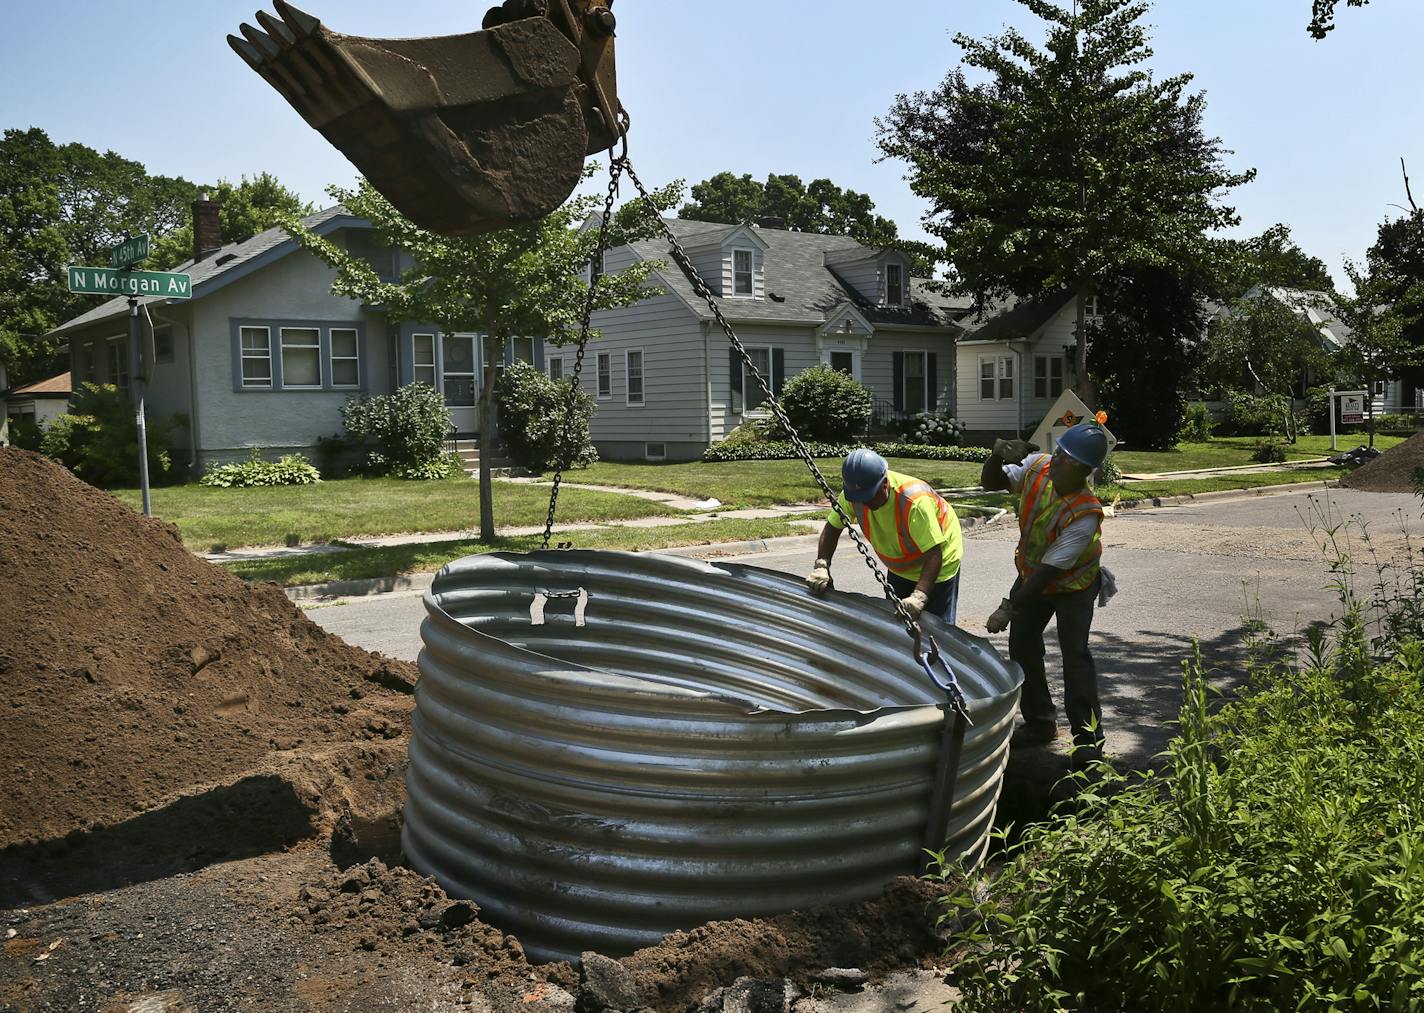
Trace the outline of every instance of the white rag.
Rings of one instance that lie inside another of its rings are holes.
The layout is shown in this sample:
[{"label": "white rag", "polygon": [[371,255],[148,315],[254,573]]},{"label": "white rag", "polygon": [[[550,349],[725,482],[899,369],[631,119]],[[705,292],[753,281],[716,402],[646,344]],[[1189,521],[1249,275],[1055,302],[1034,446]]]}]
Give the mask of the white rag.
[{"label": "white rag", "polygon": [[1101,575],[1100,590],[1097,603],[1099,607],[1105,607],[1114,595],[1118,594],[1118,589],[1115,578],[1111,571],[1105,567],[1100,568]]}]

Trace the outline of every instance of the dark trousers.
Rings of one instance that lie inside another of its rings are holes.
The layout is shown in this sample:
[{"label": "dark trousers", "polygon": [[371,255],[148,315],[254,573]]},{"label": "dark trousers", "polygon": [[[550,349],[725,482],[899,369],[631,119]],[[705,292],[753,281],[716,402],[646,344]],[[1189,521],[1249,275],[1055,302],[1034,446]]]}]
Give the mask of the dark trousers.
[{"label": "dark trousers", "polygon": [[1079,592],[1043,595],[1025,602],[1017,608],[1011,623],[1009,641],[1010,658],[1024,670],[1024,681],[1020,703],[1020,712],[1028,724],[1057,723],[1056,710],[1046,679],[1044,633],[1049,620],[1056,616],[1064,679],[1064,707],[1081,759],[1091,759],[1102,748],[1101,715],[1097,671],[1088,643],[1098,589],[1096,581],[1092,587]]},{"label": "dark trousers", "polygon": [[[933,614],[952,624],[956,623],[958,594],[960,573],[956,573],[950,580],[937,583],[929,596],[925,611]],[[888,576],[892,588],[899,597],[904,598],[915,590],[918,583],[889,571]]]}]

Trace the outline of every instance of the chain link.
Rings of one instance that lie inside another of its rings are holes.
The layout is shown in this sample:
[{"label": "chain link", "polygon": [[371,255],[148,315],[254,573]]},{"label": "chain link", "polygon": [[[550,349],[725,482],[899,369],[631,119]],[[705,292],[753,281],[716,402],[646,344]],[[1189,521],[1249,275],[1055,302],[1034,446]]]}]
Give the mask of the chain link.
[{"label": "chain link", "polygon": [[[906,632],[914,639],[918,658],[921,636],[921,629],[892,587],[887,576],[854,521],[840,504],[838,495],[833,491],[795,428],[790,422],[767,380],[748,356],[745,347],[721,311],[712,293],[692,264],[685,250],[666,222],[656,204],[625,156],[623,170],[634,185],[665,239],[670,245],[673,259],[689,279],[697,295],[704,301],[719,327],[736,351],[765,397],[764,404],[770,407],[781,427],[790,436],[790,441],[854,542],[861,555],[881,586],[887,599],[905,625]],[[938,647],[930,637],[932,659],[938,659]]]},{"label": "chain link", "polygon": [[620,176],[627,165],[626,154],[610,158],[610,174],[594,261],[591,262],[590,281],[584,302],[576,357],[572,376],[566,382],[568,386],[563,428],[556,452],[555,469],[541,549],[548,549],[554,525],[563,472],[570,464],[571,445],[574,437],[573,420],[576,412],[580,378],[587,346],[598,278],[592,272],[592,264],[596,263],[600,268],[607,246],[613,208],[618,193]]}]

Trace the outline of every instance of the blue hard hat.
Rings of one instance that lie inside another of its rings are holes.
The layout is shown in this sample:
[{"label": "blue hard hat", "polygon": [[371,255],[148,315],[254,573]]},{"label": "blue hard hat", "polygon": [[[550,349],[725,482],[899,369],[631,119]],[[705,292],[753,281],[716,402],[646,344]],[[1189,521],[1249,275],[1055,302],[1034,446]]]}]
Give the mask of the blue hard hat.
[{"label": "blue hard hat", "polygon": [[874,498],[888,474],[888,464],[881,455],[867,448],[857,448],[845,457],[842,468],[843,490],[847,499],[856,503],[866,503]]},{"label": "blue hard hat", "polygon": [[1098,423],[1084,422],[1068,428],[1057,440],[1057,448],[1076,461],[1092,469],[1100,468],[1108,453],[1109,447],[1107,435]]}]

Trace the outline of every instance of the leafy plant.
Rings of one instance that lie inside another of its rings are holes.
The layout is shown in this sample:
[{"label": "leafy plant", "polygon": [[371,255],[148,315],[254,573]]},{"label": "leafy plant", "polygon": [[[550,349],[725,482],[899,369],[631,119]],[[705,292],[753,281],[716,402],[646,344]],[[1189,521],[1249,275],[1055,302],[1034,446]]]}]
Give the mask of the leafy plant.
[{"label": "leafy plant", "polygon": [[300,453],[287,454],[276,461],[263,460],[259,449],[253,448],[245,462],[220,465],[210,468],[199,481],[199,485],[221,488],[241,488],[312,484],[321,481],[317,469]]},{"label": "leafy plant", "polygon": [[[779,398],[788,419],[803,439],[827,441],[845,441],[864,431],[870,420],[873,409],[873,395],[869,389],[849,375],[824,364],[819,364],[797,374],[787,381]],[[784,439],[788,437],[775,424],[767,434],[773,439]]]},{"label": "leafy plant", "polygon": [[1248,436],[1287,436],[1287,422],[1291,409],[1290,401],[1282,395],[1257,396],[1238,391],[1227,393],[1225,415],[1218,429],[1225,435]]},{"label": "leafy plant", "polygon": [[[345,430],[355,440],[367,445],[363,467],[376,474],[388,474],[398,478],[419,479],[431,477],[445,452],[445,445],[449,430],[449,415],[442,395],[428,384],[413,382],[388,395],[376,395],[350,399],[340,410]],[[446,477],[447,472],[441,470],[437,477]]]},{"label": "leafy plant", "polygon": [[1126,777],[1105,764],[1081,779],[1074,806],[1027,830],[992,882],[943,865],[938,875],[952,886],[941,923],[956,930],[957,980],[967,1006],[978,1009],[1417,1009],[1424,1005],[1424,699],[1424,617],[1419,600],[1424,570],[1411,546],[1406,561],[1380,564],[1365,596],[1356,591],[1354,563],[1362,555],[1338,527],[1314,525],[1342,606],[1342,618],[1309,632],[1305,651],[1281,651],[1264,630],[1248,664],[1248,690],[1214,714],[1201,661],[1185,665],[1180,727],[1162,769]]},{"label": "leafy plant", "polygon": [[[72,397],[69,412],[56,417],[41,438],[41,452],[62,462],[87,482],[100,488],[138,483],[138,440],[135,413],[127,393],[114,386],[83,383]],[[172,470],[172,461],[167,449],[180,417],[167,420],[156,417],[146,419],[146,442],[150,481],[166,480]]]},{"label": "leafy plant", "polygon": [[568,435],[570,446],[563,448],[568,399],[568,381],[554,381],[530,363],[516,362],[504,370],[495,390],[502,434],[507,452],[516,463],[532,471],[541,472],[554,468],[562,454],[568,466],[586,466],[597,461],[598,456],[590,438],[589,423],[596,409],[595,399],[584,390],[575,391],[574,414]]},{"label": "leafy plant", "polygon": [[1209,411],[1201,401],[1187,406],[1180,435],[1181,440],[1187,442],[1206,442],[1210,441],[1213,425],[1213,420]]},{"label": "leafy plant", "polygon": [[20,416],[11,419],[9,427],[9,436],[10,444],[16,448],[33,451],[40,451],[43,438],[44,430],[36,421],[33,416]]},{"label": "leafy plant", "polygon": [[1122,473],[1112,454],[1108,454],[1101,466],[1096,470],[1095,484],[1099,486],[1117,485],[1121,483]]},{"label": "leafy plant", "polygon": [[1267,438],[1255,442],[1251,457],[1253,461],[1260,463],[1283,463],[1286,459],[1285,447],[1277,440],[1273,438]]},{"label": "leafy plant", "polygon": [[[739,440],[735,442],[725,441],[714,444],[705,451],[702,458],[706,462],[797,459],[799,455],[791,442],[775,441]],[[876,443],[869,446],[884,457],[918,458],[932,460],[981,463],[989,458],[991,452],[985,447],[944,447],[905,443]],[[856,444],[811,442],[805,445],[813,457],[843,457],[855,448]]]}]

